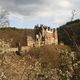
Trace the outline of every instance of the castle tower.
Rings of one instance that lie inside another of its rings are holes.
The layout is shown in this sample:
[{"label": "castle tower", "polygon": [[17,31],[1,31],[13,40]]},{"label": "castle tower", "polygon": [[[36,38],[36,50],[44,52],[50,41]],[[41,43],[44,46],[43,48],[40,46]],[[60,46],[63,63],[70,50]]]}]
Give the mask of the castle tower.
[{"label": "castle tower", "polygon": [[46,36],[45,35],[45,31],[43,26],[42,28],[42,37]]}]

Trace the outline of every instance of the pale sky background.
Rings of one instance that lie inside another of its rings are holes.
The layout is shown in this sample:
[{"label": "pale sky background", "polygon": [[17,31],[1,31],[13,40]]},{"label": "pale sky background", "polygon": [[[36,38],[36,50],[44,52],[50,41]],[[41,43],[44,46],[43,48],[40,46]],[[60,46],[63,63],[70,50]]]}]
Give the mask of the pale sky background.
[{"label": "pale sky background", "polygon": [[[42,24],[52,27],[52,28],[61,26],[62,25],[69,21],[70,21],[71,17],[72,14],[71,14],[73,10],[80,11],[80,0],[0,0],[0,8],[3,8],[9,11],[10,15],[9,17],[11,26],[14,26],[20,28],[33,28],[34,26],[34,25],[38,24]],[[76,19],[80,19],[80,13],[79,13],[73,18]]]}]

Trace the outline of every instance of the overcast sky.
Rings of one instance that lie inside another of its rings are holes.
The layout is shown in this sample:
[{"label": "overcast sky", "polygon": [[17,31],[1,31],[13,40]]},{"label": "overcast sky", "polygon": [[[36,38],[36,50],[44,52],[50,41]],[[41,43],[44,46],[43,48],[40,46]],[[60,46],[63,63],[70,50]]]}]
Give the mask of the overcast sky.
[{"label": "overcast sky", "polygon": [[[10,20],[11,26],[22,27],[31,28],[36,24],[43,24],[53,27],[58,27],[63,24],[64,24],[68,21],[70,21],[71,17],[72,14],[71,14],[73,10],[80,11],[80,0],[0,0],[0,8],[3,8],[9,11],[10,15],[9,19],[10,17]],[[75,17],[75,19],[80,18],[80,13],[78,13]]]}]

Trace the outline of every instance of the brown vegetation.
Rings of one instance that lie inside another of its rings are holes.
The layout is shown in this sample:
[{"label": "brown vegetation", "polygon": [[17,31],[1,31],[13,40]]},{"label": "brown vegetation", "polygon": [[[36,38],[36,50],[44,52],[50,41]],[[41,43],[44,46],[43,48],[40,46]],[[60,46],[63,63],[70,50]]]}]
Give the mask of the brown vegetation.
[{"label": "brown vegetation", "polygon": [[59,58],[60,52],[61,50],[65,50],[67,48],[69,50],[70,50],[69,47],[65,46],[57,45],[47,45],[40,47],[31,49],[28,54],[29,54],[33,57],[41,61],[41,63],[45,63],[46,65],[51,64],[52,67],[57,67],[59,63]]},{"label": "brown vegetation", "polygon": [[0,28],[0,39],[2,39],[6,41],[11,42],[11,47],[16,47],[16,43],[18,42],[22,43],[20,44],[24,46],[26,45],[26,36],[29,35],[33,35],[33,30],[31,29],[19,29],[8,27],[6,28]]},{"label": "brown vegetation", "polygon": [[[0,78],[2,78],[6,80],[8,79],[9,80],[13,80],[11,79],[16,80],[24,80],[26,77],[26,79],[31,78],[28,80],[33,80],[33,78],[36,80],[37,80],[35,76],[41,77],[39,76],[43,75],[47,75],[45,70],[49,69],[47,68],[51,69],[47,72],[48,74],[48,72],[53,70],[50,70],[55,68],[58,67],[59,61],[59,49],[64,49],[68,47],[59,46],[51,45],[46,45],[41,47],[31,49],[24,57],[22,57],[18,55],[15,54],[17,53],[11,52],[12,53],[8,52],[7,53],[5,52],[2,54],[0,51]],[[30,75],[31,77],[28,76]]]}]

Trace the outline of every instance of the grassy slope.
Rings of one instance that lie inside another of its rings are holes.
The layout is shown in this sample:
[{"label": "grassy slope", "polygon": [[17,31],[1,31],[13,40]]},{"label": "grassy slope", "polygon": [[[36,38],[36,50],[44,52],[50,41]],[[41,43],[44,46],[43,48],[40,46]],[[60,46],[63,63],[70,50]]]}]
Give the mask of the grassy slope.
[{"label": "grassy slope", "polygon": [[20,41],[22,43],[20,44],[24,46],[25,44],[26,46],[26,36],[29,35],[33,35],[33,30],[31,29],[23,29],[9,28],[0,28],[0,39],[4,39],[5,41],[8,40],[13,39],[12,43],[11,41],[11,45],[12,47],[16,46],[16,43]]}]

